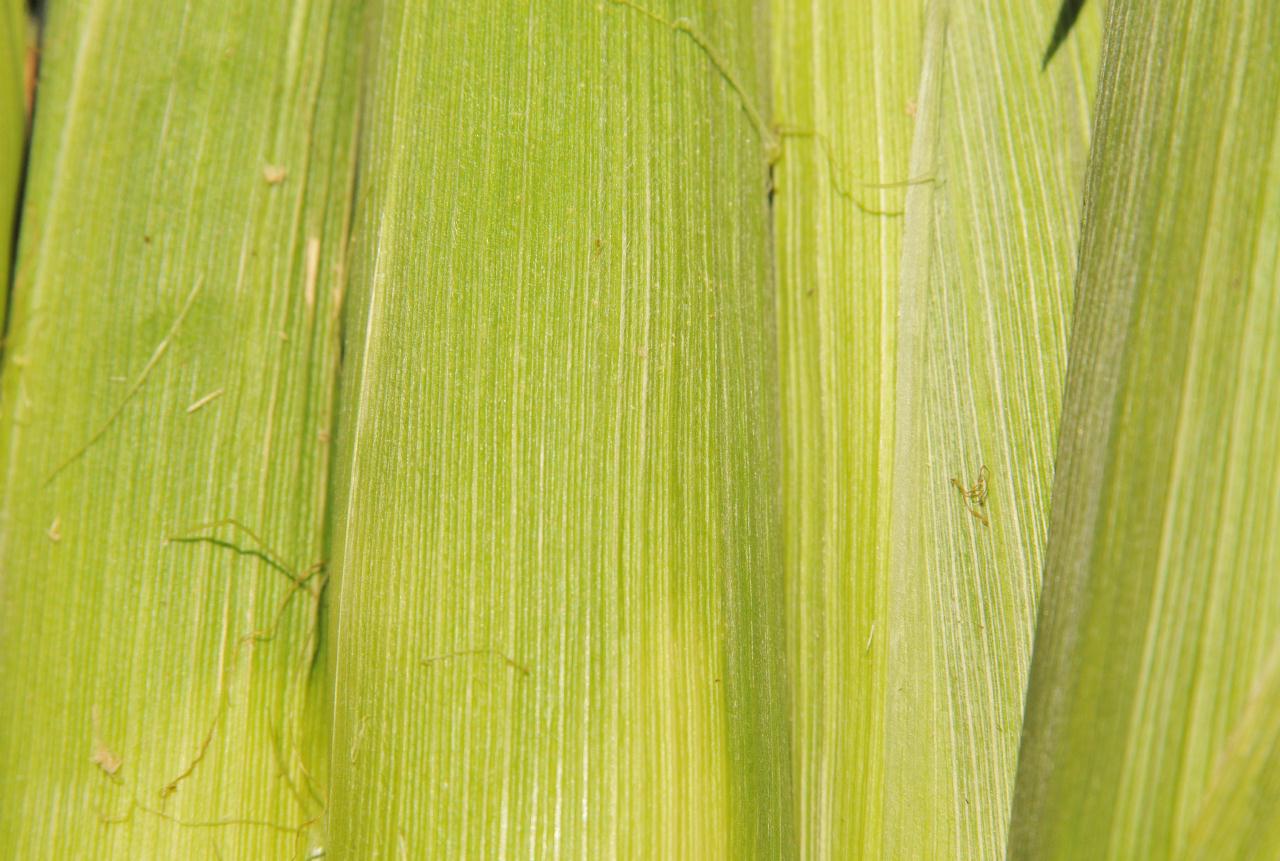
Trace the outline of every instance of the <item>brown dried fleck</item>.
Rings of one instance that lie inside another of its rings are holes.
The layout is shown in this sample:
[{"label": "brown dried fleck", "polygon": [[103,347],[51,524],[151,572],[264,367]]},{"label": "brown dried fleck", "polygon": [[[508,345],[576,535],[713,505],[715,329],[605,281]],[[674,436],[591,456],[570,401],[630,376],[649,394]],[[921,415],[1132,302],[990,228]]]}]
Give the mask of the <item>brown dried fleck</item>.
[{"label": "brown dried fleck", "polygon": [[97,765],[109,776],[115,776],[122,766],[122,760],[103,743],[99,734],[99,710],[95,704],[91,713],[93,732],[93,751],[90,758],[91,763]]}]

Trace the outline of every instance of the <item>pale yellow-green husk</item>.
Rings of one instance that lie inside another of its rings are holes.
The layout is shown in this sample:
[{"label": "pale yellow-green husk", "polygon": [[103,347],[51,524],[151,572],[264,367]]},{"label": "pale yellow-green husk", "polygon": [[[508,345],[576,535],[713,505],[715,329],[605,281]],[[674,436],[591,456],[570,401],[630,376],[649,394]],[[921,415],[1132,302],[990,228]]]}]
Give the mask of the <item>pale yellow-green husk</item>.
[{"label": "pale yellow-green husk", "polygon": [[[0,856],[7,858],[295,858],[320,839],[324,763],[310,756],[302,717],[315,641],[318,574],[285,605],[292,583],[321,560],[332,382],[336,367],[336,294],[345,247],[344,210],[351,180],[351,2],[190,2],[87,0],[47,4],[39,98],[0,403]],[[267,166],[286,169],[284,181],[268,182]],[[201,527],[230,517],[262,539],[230,524]]]},{"label": "pale yellow-green husk", "polygon": [[[831,3],[778,0],[774,4],[775,117],[797,133],[785,140],[775,212],[785,452],[786,548],[798,830],[805,857],[997,857],[1003,852],[1035,614],[1071,309],[1071,290],[1098,31],[1098,12],[1088,9],[1059,58],[1042,73],[1040,61],[1058,3],[888,2]],[[971,487],[984,465],[990,473],[985,525],[972,516],[951,478]]]}]

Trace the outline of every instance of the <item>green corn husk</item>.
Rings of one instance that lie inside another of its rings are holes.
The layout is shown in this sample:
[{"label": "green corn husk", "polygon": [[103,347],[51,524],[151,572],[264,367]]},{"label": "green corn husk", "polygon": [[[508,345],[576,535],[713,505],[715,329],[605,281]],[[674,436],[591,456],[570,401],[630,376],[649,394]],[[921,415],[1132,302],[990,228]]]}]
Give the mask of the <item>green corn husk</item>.
[{"label": "green corn husk", "polygon": [[[0,856],[7,858],[293,858],[319,842],[324,762],[310,756],[302,718],[315,642],[321,547],[336,349],[336,318],[352,169],[353,2],[276,3],[85,0],[48,5],[38,114],[0,402],[0,449],[4,459],[0,511]],[[269,182],[268,165],[287,168],[283,181]]]},{"label": "green corn husk", "polygon": [[1280,635],[1280,457],[1275,431],[1280,418],[1280,112],[1280,6],[1266,1],[1206,5],[1185,0],[1141,0],[1110,5],[1077,285],[1079,304],[1058,463],[1045,583],[1014,808],[1012,858],[1266,858],[1280,855],[1275,772],[1275,665]]},{"label": "green corn husk", "polygon": [[766,163],[759,122],[758,40],[751,2],[543,3],[426,4],[388,0],[374,4],[348,335],[340,399],[342,438],[333,540],[338,572],[330,625],[334,692],[330,852],[339,857],[501,857],[786,858],[793,846],[780,566],[777,409],[767,234]]},{"label": "green corn husk", "polygon": [[794,768],[799,854],[805,858],[879,857],[885,771],[883,767],[887,592],[887,535],[884,498],[892,449],[893,355],[905,193],[920,59],[922,3],[775,0],[772,17],[773,111],[783,150],[774,172],[780,372],[783,406],[785,539]]},{"label": "green corn husk", "polygon": [[1191,823],[1186,848],[1180,855],[1192,859],[1248,858],[1268,854],[1280,844],[1280,819],[1275,815],[1276,801],[1280,796],[1280,649],[1273,646],[1241,711],[1215,762],[1213,777]]},{"label": "green corn husk", "polygon": [[[797,795],[804,857],[889,857],[995,857],[1003,851],[1045,531],[1065,350],[1099,18],[1089,9],[1060,57],[1043,74],[1038,66],[1057,11],[1057,3],[813,3],[779,0],[774,7],[775,113],[780,123],[820,134],[786,138],[777,205],[780,328],[786,449],[787,553]],[[971,486],[984,464],[990,470],[988,502],[967,505],[949,479]]]},{"label": "green corn husk", "polygon": [[[488,858],[1248,858],[1280,855],[1280,583],[1280,453],[1272,440],[1280,415],[1280,6],[1143,0],[1112,6],[1096,135],[1084,193],[1102,2],[1092,3],[1043,69],[1060,0],[708,0],[211,2],[71,0],[49,4],[42,81],[0,394],[0,858]],[[20,37],[10,46],[0,19],[1,196],[14,197],[22,147]],[[1075,296],[1080,304],[1055,478],[1054,459]],[[1030,667],[1042,567],[1048,584]]]},{"label": "green corn husk", "polygon": [[890,546],[884,836],[886,857],[998,857],[1004,854],[1044,551],[1072,307],[1072,287],[1099,31],[1098,4],[1087,6],[1069,42],[1043,70],[1043,46],[1058,14],[1058,0],[994,3],[953,0],[929,5],[911,176],[937,178],[908,190],[897,341],[892,489],[886,500]]}]

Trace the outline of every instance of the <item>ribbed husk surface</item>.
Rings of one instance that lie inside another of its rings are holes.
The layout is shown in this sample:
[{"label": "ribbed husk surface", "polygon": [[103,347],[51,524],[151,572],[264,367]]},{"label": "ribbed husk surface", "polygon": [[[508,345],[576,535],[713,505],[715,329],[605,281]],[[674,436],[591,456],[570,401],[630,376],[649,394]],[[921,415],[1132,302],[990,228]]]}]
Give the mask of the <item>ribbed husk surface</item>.
[{"label": "ribbed husk surface", "polygon": [[[291,858],[318,842],[324,775],[302,720],[317,632],[327,468],[337,351],[336,320],[353,165],[353,4],[344,0],[284,3],[87,0],[47,5],[40,93],[0,401],[0,806],[0,856],[8,858]],[[268,165],[288,170],[283,182],[268,182]]]},{"label": "ribbed husk surface", "polygon": [[333,780],[329,811],[332,851],[345,857],[511,857],[784,858],[793,852],[780,564],[779,451],[764,149],[758,115],[761,30],[750,2],[538,3],[425,4],[388,0],[374,6],[350,311],[340,400],[343,437],[333,543],[339,569],[329,630],[334,655]]},{"label": "ribbed husk surface", "polygon": [[[1045,541],[1053,460],[1072,306],[1071,295],[1099,28],[1098,9],[1087,7],[1070,39],[1048,69],[1039,68],[1059,3],[889,2],[826,3],[779,0],[773,4],[774,114],[783,132],[775,201],[786,514],[785,548],[798,829],[803,857],[996,857],[1003,854]],[[985,467],[988,474],[985,506],[964,498],[951,479],[970,489]]]},{"label": "ribbed husk surface", "polygon": [[1271,2],[1204,4],[1180,0],[1111,3],[1101,70],[1096,138],[1090,164],[1077,290],[1078,309],[1059,451],[1045,583],[1015,800],[1011,852],[1018,858],[1273,858],[1280,852],[1274,772],[1265,767],[1276,760],[1276,657],[1280,649],[1280,453],[1275,430],[1280,421],[1280,7]]}]

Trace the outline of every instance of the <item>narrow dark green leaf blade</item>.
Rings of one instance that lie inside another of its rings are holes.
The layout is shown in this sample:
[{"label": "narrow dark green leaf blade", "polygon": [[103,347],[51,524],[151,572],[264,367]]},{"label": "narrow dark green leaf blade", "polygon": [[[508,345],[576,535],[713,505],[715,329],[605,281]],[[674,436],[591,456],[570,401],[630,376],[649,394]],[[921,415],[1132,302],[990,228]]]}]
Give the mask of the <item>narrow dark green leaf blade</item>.
[{"label": "narrow dark green leaf blade", "polygon": [[1087,0],[1062,0],[1061,7],[1042,61],[1042,67],[1046,67],[1066,40],[1076,23]]},{"label": "narrow dark green leaf blade", "polygon": [[[0,0],[0,283],[7,294],[11,264],[11,245],[24,146],[24,74],[27,45],[27,28],[23,0]],[[0,300],[0,332],[3,327],[5,302]]]}]

